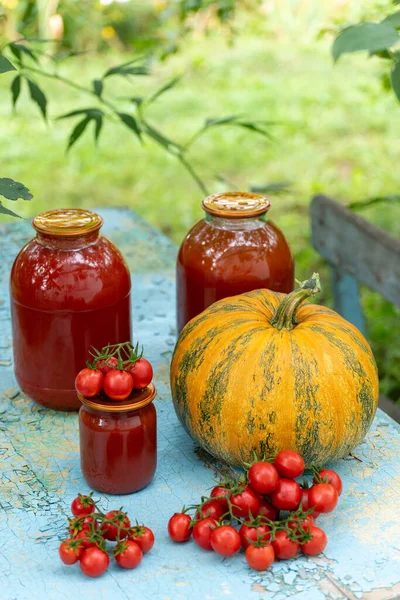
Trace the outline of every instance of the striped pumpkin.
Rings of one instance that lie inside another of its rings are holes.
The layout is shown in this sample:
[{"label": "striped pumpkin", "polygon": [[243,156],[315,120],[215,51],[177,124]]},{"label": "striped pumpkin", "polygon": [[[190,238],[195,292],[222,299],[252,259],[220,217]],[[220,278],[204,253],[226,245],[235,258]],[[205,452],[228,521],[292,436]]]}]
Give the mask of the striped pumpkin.
[{"label": "striped pumpkin", "polygon": [[218,301],[188,323],[178,339],[171,365],[171,388],[175,410],[185,429],[197,443],[215,457],[233,465],[241,465],[252,458],[254,451],[258,456],[273,454],[283,449],[294,449],[303,456],[307,465],[316,464],[321,465],[348,455],[364,437],[372,422],[378,403],[378,381],[376,365],[369,344],[357,329],[331,309],[304,301],[320,291],[318,274],[314,274],[312,278],[302,284],[300,288],[287,295],[263,289]]}]

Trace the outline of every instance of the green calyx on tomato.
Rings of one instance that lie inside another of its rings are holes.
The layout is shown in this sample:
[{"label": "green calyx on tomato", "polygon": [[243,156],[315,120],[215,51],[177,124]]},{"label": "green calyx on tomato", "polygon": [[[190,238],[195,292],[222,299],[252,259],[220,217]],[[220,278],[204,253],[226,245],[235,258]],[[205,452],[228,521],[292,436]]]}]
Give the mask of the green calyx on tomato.
[{"label": "green calyx on tomato", "polygon": [[138,341],[135,346],[130,342],[125,342],[123,343],[105,346],[100,350],[92,347],[90,353],[93,358],[92,362],[87,363],[89,368],[98,369],[117,369],[121,371],[129,371],[134,365],[138,361],[143,357],[143,345],[140,352]]}]

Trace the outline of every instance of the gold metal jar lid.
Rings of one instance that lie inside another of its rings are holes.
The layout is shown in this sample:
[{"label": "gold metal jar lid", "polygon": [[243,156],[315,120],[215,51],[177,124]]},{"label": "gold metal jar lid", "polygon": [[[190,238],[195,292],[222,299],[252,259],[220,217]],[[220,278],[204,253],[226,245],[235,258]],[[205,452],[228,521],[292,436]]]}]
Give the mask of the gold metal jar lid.
[{"label": "gold metal jar lid", "polygon": [[270,203],[268,199],[261,195],[248,192],[226,192],[208,196],[203,200],[202,205],[204,210],[211,215],[228,218],[244,218],[257,216],[266,213],[270,207]]},{"label": "gold metal jar lid", "polygon": [[92,398],[87,398],[78,393],[77,395],[81,403],[91,408],[105,412],[124,412],[141,409],[152,402],[156,395],[156,389],[153,383],[150,383],[146,389],[132,392],[130,396],[125,401],[118,401],[108,400],[100,396],[96,396]]},{"label": "gold metal jar lid", "polygon": [[57,209],[45,212],[38,215],[33,219],[32,224],[36,231],[43,234],[61,236],[74,236],[86,234],[98,230],[103,225],[103,220],[101,216],[89,210],[77,209]]}]

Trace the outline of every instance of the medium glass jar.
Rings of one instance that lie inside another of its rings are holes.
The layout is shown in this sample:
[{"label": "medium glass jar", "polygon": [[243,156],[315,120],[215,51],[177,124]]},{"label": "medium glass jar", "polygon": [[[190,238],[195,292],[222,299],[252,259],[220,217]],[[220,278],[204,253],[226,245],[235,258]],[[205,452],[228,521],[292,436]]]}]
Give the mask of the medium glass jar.
[{"label": "medium glass jar", "polygon": [[294,260],[289,246],[281,230],[271,222],[263,218],[270,207],[269,201],[262,196],[250,193],[231,192],[209,196],[201,203],[206,213],[206,218],[197,223],[189,232],[181,245],[177,260],[177,326],[179,334],[186,323],[217,300],[261,288],[267,288],[274,291],[287,293],[293,290],[294,282]]},{"label": "medium glass jar", "polygon": [[103,221],[100,216],[88,210],[72,209],[58,209],[38,215],[32,222],[37,236],[25,245],[16,258],[11,272],[10,289],[15,374],[20,387],[30,398],[45,406],[62,410],[77,410],[80,406],[74,386],[75,377],[90,357],[89,351],[92,346],[97,348],[130,340],[130,296],[131,282],[127,264],[118,249],[106,238],[98,234]]},{"label": "medium glass jar", "polygon": [[109,401],[100,397],[88,398],[78,395],[82,404],[79,414],[80,450],[82,472],[89,486],[99,492],[113,494],[128,494],[141,490],[149,484],[156,470],[157,454],[156,410],[153,402],[156,395],[155,385],[151,384],[141,392],[135,392],[126,400],[121,402]]}]

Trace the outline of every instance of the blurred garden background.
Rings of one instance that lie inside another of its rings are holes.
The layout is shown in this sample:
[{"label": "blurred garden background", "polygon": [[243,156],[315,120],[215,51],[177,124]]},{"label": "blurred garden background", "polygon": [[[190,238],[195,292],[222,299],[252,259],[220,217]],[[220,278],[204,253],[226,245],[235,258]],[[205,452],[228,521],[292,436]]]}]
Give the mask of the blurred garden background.
[{"label": "blurred garden background", "polygon": [[[344,55],[335,65],[331,55],[333,41],[344,26],[362,21],[380,21],[395,10],[396,1],[313,0],[0,0],[0,39],[3,53],[20,72],[5,72],[0,79],[0,107],[1,177],[9,177],[29,187],[34,197],[31,201],[3,202],[4,206],[27,218],[52,207],[128,206],[179,244],[191,225],[202,216],[200,203],[205,194],[229,189],[264,190],[273,203],[269,215],[283,230],[296,255],[296,278],[305,279],[312,271],[319,270],[325,284],[323,302],[331,303],[328,270],[309,243],[308,204],[318,191],[340,200],[392,235],[399,237],[400,104],[391,88],[386,64],[379,56],[368,57],[367,52]],[[400,403],[400,334],[399,309],[384,301],[379,295],[362,289],[369,338],[378,362],[383,392]]]}]

